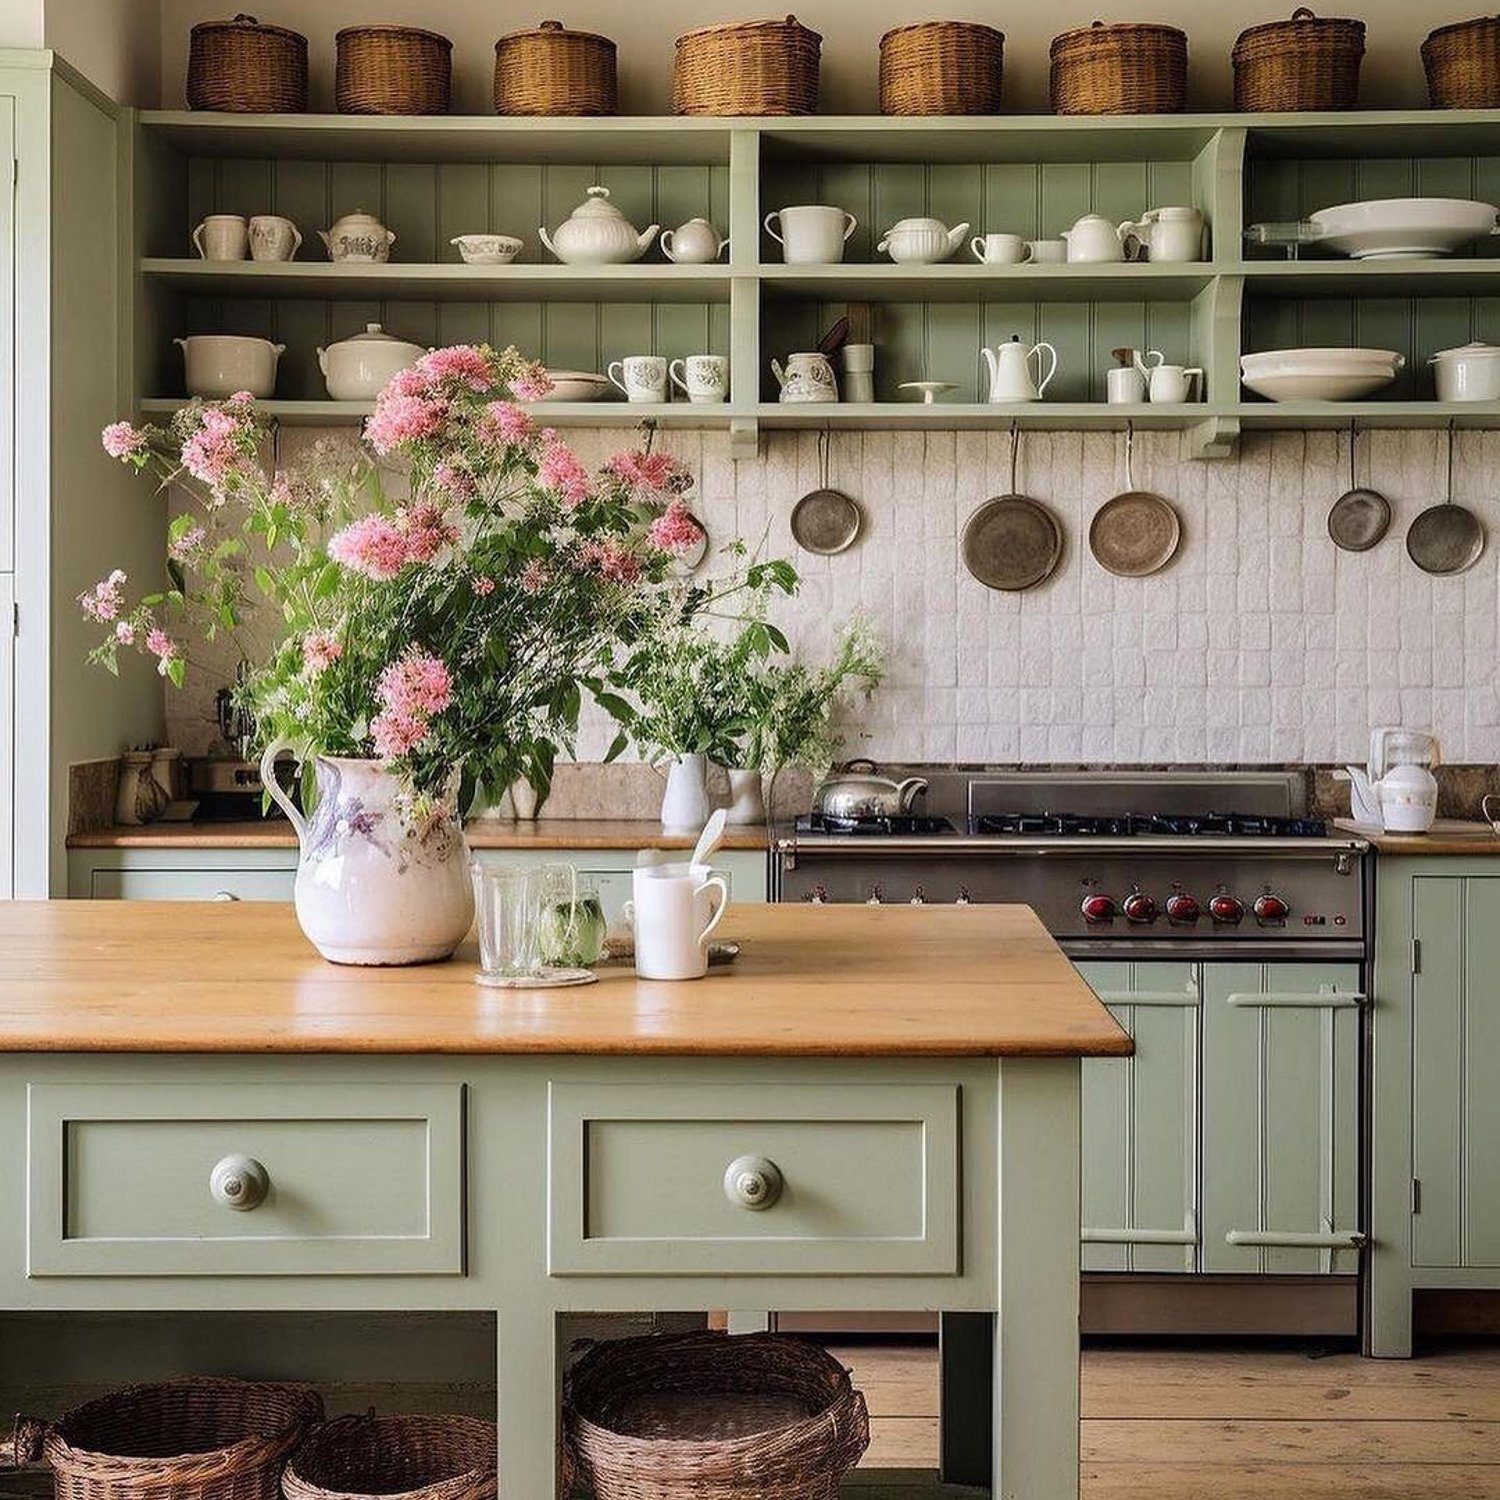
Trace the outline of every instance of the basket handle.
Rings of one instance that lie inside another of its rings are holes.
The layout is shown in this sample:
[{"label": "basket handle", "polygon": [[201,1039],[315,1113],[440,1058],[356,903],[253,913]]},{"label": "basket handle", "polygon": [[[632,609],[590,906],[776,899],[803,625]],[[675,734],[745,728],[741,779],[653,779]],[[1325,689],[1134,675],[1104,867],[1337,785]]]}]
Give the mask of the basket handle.
[{"label": "basket handle", "polygon": [[1317,19],[1314,12],[1308,6],[1299,6],[1293,12],[1291,18],[1293,22]]},{"label": "basket handle", "polygon": [[43,1458],[44,1444],[49,1428],[48,1422],[44,1419],[16,1413],[13,1420],[13,1430],[10,1441],[0,1453],[0,1471],[12,1470],[17,1471],[36,1464]]}]

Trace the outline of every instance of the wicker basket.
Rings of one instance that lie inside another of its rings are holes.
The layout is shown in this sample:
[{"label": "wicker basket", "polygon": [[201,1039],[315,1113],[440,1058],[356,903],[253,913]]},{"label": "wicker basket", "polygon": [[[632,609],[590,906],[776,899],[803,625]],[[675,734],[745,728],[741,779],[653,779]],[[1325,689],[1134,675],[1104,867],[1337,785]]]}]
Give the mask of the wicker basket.
[{"label": "wicker basket", "polygon": [[813,113],[817,106],[821,36],[788,15],[785,20],[733,23],[696,29],[678,37],[675,50],[672,109],[678,115],[740,116],[800,115]]},{"label": "wicker basket", "polygon": [[597,1345],[584,1355],[568,1375],[564,1428],[581,1481],[597,1500],[836,1500],[843,1476],[860,1460],[869,1442],[868,1418],[863,1396],[852,1388],[847,1372],[818,1346],[774,1335],[730,1336],[703,1331],[679,1336],[635,1338]]},{"label": "wicker basket", "polygon": [[375,1497],[403,1496],[403,1500],[495,1500],[497,1493],[497,1437],[495,1424],[472,1417],[433,1415],[375,1417],[371,1415],[341,1417],[314,1430],[294,1453],[281,1479],[284,1500],[371,1500]]},{"label": "wicker basket", "polygon": [[200,23],[191,28],[186,98],[192,110],[265,113],[306,111],[308,100],[308,43],[302,34],[285,28],[261,24],[252,16],[240,13],[232,21]]},{"label": "wicker basket", "polygon": [[1151,24],[1106,24],[1096,21],[1090,26],[1072,30],[1055,37],[1051,45],[1051,102],[1054,113],[1119,115],[1182,112],[1186,103],[1187,36],[1177,28]]},{"label": "wicker basket", "polygon": [[53,1425],[31,1419],[17,1419],[15,1457],[18,1465],[44,1459],[53,1472],[56,1500],[277,1500],[282,1462],[311,1424],[322,1418],[322,1403],[316,1393],[304,1388],[207,1378],[127,1388],[77,1407]]},{"label": "wicker basket", "polygon": [[1440,108],[1484,109],[1500,107],[1500,17],[1480,17],[1472,20],[1441,27],[1429,34],[1421,49],[1431,105]]},{"label": "wicker basket", "polygon": [[886,32],[880,41],[879,94],[881,112],[890,116],[996,114],[1000,109],[1003,65],[1004,34],[989,26],[969,22],[935,21],[902,26]]},{"label": "wicker basket", "polygon": [[1241,32],[1233,48],[1234,108],[1243,112],[1352,110],[1357,102],[1360,67],[1365,47],[1365,24],[1357,19],[1317,18],[1309,8],[1299,6],[1289,20],[1254,26]]},{"label": "wicker basket", "polygon": [[511,116],[595,116],[616,114],[618,107],[616,45],[608,38],[591,33],[566,30],[559,21],[549,20],[534,29],[505,35],[495,44],[494,105],[497,114]]},{"label": "wicker basket", "polygon": [[388,115],[428,115],[448,113],[451,99],[451,42],[439,34],[411,27],[377,25],[346,28],[336,33],[336,107],[342,113]]}]

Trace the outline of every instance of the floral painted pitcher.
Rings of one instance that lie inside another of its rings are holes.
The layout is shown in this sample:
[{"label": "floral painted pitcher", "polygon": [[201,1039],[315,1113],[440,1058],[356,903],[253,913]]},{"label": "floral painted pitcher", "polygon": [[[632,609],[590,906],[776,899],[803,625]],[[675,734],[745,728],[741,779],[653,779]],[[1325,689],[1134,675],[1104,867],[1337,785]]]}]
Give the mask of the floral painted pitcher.
[{"label": "floral painted pitcher", "polygon": [[405,965],[447,959],[468,932],[474,915],[467,843],[451,799],[426,814],[418,812],[400,781],[377,760],[316,756],[317,801],[306,819],[276,780],[274,762],[290,745],[281,740],[268,747],[261,761],[262,782],[289,819],[299,839],[300,855],[295,884],[295,908],[304,934],[329,962],[356,965]]}]

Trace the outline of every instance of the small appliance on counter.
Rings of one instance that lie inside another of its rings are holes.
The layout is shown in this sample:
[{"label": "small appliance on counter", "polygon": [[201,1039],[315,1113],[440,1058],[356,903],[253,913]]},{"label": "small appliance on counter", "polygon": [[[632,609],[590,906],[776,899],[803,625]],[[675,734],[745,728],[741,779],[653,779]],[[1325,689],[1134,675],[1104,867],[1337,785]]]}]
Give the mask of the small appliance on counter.
[{"label": "small appliance on counter", "polygon": [[[259,766],[253,755],[256,729],[253,717],[235,702],[235,689],[223,687],[215,695],[215,711],[220,738],[228,748],[227,754],[190,758],[187,763],[189,792],[199,803],[198,817],[205,821],[232,821],[283,816],[273,804],[268,808]],[[243,681],[243,666],[238,677]]]},{"label": "small appliance on counter", "polygon": [[1385,725],[1372,730],[1367,768],[1347,766],[1344,773],[1351,786],[1351,815],[1355,822],[1393,833],[1425,833],[1431,829],[1436,815],[1438,787],[1431,768],[1440,763],[1440,747],[1432,733]]}]

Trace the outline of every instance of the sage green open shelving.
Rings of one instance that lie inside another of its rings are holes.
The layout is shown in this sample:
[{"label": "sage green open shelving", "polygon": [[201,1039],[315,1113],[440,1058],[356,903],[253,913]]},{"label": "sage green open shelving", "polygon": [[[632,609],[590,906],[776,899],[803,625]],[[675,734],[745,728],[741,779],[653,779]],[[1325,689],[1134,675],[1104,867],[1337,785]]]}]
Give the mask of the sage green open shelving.
[{"label": "sage green open shelving", "polygon": [[[729,431],[735,455],[754,454],[763,428],[1124,428],[1181,430],[1194,456],[1228,455],[1243,429],[1361,426],[1500,426],[1500,404],[1437,403],[1425,363],[1438,349],[1500,334],[1500,259],[1482,244],[1446,260],[1359,262],[1246,248],[1243,227],[1259,219],[1293,219],[1338,201],[1426,194],[1500,201],[1500,111],[1112,118],[511,119],[236,116],[153,111],[132,118],[134,364],[140,410],[163,415],[184,400],[173,337],[195,332],[255,332],[288,345],[270,415],[287,424],[357,421],[366,406],[323,400],[315,350],[377,321],[413,342],[509,342],[557,367],[600,369],[628,352],[728,354],[731,396],[724,406],[633,406],[620,401],[546,406],[548,421],[574,425],[664,424]],[[974,228],[1052,237],[1086,211],[1122,221],[1162,203],[1194,203],[1210,221],[1210,260],[1190,265],[977,266],[966,255],[936,266],[891,266],[873,247],[896,218],[925,213]],[[536,233],[563,220],[597,180],[637,227],[705,215],[731,237],[727,260],[712,266],[672,266],[655,249],[633,266],[582,267],[553,264]],[[1306,343],[1396,348],[1408,363],[1390,390],[1366,402],[1269,404],[1240,390],[1241,352]],[[836,317],[868,304],[878,346],[876,403],[779,406],[769,360],[811,346]],[[190,228],[207,212],[277,212],[296,220],[310,242],[290,264],[211,263],[185,258]],[[1111,348],[1150,347],[1205,370],[1205,400],[1178,406],[1107,406],[1101,398]],[[766,211],[800,201],[837,203],[860,220],[840,266],[786,266],[761,224]],[[1047,400],[1019,406],[984,403],[979,349],[1015,335],[1052,342],[1061,357]],[[362,206],[396,230],[395,260],[386,265],[330,265],[312,231]],[[511,267],[465,267],[448,241],[484,229],[521,235],[527,247]],[[954,381],[953,401],[926,406],[900,398],[900,383],[925,378]]]}]

